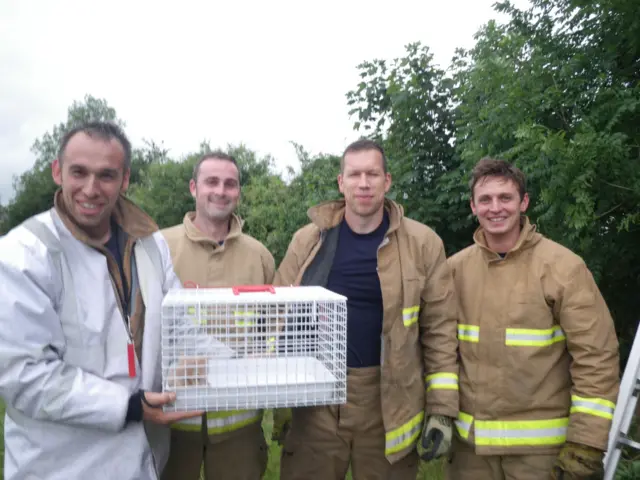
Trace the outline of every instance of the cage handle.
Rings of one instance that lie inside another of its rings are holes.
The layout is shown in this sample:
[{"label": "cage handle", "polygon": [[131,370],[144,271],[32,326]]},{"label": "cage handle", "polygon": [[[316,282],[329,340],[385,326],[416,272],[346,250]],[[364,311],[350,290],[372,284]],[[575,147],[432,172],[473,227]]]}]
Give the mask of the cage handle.
[{"label": "cage handle", "polygon": [[240,293],[261,292],[269,292],[275,295],[275,290],[273,285],[244,285],[242,286],[238,286],[232,287],[232,292],[233,290],[234,295],[239,295]]}]

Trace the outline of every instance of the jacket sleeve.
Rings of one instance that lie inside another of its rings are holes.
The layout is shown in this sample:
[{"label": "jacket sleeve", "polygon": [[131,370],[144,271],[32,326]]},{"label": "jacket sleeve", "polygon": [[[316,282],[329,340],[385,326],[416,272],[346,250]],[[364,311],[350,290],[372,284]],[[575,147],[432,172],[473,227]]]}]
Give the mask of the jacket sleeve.
[{"label": "jacket sleeve", "polygon": [[299,258],[298,254],[299,248],[299,236],[297,232],[293,237],[289,245],[286,253],[275,274],[273,284],[276,286],[288,286],[293,284],[299,273],[302,263],[304,259]]},{"label": "jacket sleeve", "polygon": [[274,280],[275,272],[275,261],[273,256],[267,249],[263,257],[264,280],[265,284],[272,284]]},{"label": "jacket sleeve", "polygon": [[459,395],[458,374],[457,305],[453,277],[446,259],[443,243],[439,237],[435,237],[425,248],[424,258],[427,263],[425,267],[426,276],[421,296],[419,324],[424,364],[426,391],[426,415],[442,415],[456,418],[459,410]]},{"label": "jacket sleeve", "polygon": [[60,320],[56,311],[56,287],[51,263],[41,245],[30,248],[14,239],[15,232],[7,235],[0,242],[0,395],[7,404],[27,416],[36,420],[55,422],[116,432],[123,427],[127,410],[129,394],[125,387],[65,363],[60,354],[65,348],[65,341]]},{"label": "jacket sleeve", "polygon": [[618,342],[613,321],[607,306],[590,272],[585,264],[581,262],[572,272],[565,282],[560,302],[555,302],[560,325],[565,334],[568,351],[572,359],[570,371],[572,381],[570,417],[567,440],[603,450],[607,448],[608,436],[619,387],[619,363]]}]

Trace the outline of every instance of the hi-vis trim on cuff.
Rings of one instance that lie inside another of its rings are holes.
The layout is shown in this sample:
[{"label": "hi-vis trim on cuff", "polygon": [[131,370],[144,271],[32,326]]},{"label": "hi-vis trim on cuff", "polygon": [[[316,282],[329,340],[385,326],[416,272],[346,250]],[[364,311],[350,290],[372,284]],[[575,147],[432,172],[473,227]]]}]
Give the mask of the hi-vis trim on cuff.
[{"label": "hi-vis trim on cuff", "polygon": [[419,436],[422,430],[422,424],[424,417],[424,412],[420,412],[405,424],[387,433],[386,434],[385,455],[390,455],[401,451],[406,448],[411,447]]},{"label": "hi-vis trim on cuff", "polygon": [[457,420],[455,420],[455,424],[458,432],[460,436],[464,439],[468,439],[471,427],[473,423],[473,416],[463,412],[459,412],[458,415]]},{"label": "hi-vis trim on cuff", "polygon": [[607,419],[612,421],[615,407],[613,402],[604,399],[596,398],[584,398],[576,395],[572,395],[572,406],[569,413],[583,413],[592,415]]},{"label": "hi-vis trim on cuff", "polygon": [[458,339],[461,341],[466,341],[475,343],[479,343],[479,326],[475,325],[471,325],[459,324],[458,327]]},{"label": "hi-vis trim on cuff", "polygon": [[405,327],[409,327],[418,321],[419,315],[419,311],[420,307],[416,305],[402,310],[403,320]]},{"label": "hi-vis trim on cuff", "polygon": [[[257,410],[239,411],[234,411],[212,412],[207,413],[207,430],[208,434],[216,434],[233,431],[237,430],[252,423],[262,420],[262,410]],[[171,428],[176,430],[189,431],[200,431],[202,422],[201,417],[195,417],[171,424]]]},{"label": "hi-vis trim on cuff", "polygon": [[433,389],[448,389],[457,390],[459,389],[458,382],[458,375],[453,373],[435,373],[425,377],[426,389],[427,392]]},{"label": "hi-vis trim on cuff", "polygon": [[528,421],[486,421],[476,420],[475,427],[475,445],[508,447],[515,446],[551,446],[560,445],[566,442],[567,427],[569,422],[568,418]]},{"label": "hi-vis trim on cuff", "polygon": [[563,331],[559,326],[548,329],[526,329],[506,328],[506,335],[505,344],[512,346],[548,346],[561,341],[565,340],[565,335]]}]

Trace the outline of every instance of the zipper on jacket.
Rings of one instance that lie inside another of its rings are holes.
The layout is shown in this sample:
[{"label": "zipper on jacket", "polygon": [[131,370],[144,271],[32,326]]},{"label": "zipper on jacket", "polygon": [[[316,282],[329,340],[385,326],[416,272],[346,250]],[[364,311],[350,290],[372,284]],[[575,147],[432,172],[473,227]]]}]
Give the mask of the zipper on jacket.
[{"label": "zipper on jacket", "polygon": [[383,312],[383,324],[381,330],[381,337],[380,360],[380,366],[382,367],[384,363],[384,343],[385,339],[384,332],[384,295],[382,287],[382,284],[379,273],[379,260],[378,256],[380,250],[390,242],[388,236],[385,235],[384,239],[378,247],[376,253],[376,273],[378,277],[381,287],[382,306]]}]

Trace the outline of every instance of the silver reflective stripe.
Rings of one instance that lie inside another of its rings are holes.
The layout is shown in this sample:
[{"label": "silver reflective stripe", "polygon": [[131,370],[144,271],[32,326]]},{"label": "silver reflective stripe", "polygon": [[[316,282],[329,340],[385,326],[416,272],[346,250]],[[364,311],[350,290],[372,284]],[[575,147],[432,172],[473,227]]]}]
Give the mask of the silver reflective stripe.
[{"label": "silver reflective stripe", "polygon": [[223,427],[232,426],[236,424],[260,416],[260,410],[251,410],[245,412],[225,417],[212,418],[207,415],[207,424],[208,428],[219,428]]},{"label": "silver reflective stripe", "polygon": [[479,326],[475,325],[470,325],[458,324],[458,337],[460,341],[479,342]]},{"label": "silver reflective stripe", "polygon": [[567,427],[559,427],[539,429],[516,429],[512,430],[504,429],[495,429],[479,428],[476,423],[476,438],[525,438],[548,437],[565,435],[567,431]]},{"label": "silver reflective stripe", "polygon": [[402,309],[403,322],[406,327],[410,326],[418,320],[420,307],[418,305]]},{"label": "silver reflective stripe", "polygon": [[560,327],[555,327],[550,329],[542,329],[538,330],[534,329],[506,329],[506,344],[509,345],[532,346],[546,346],[562,340],[565,338],[564,333]]},{"label": "silver reflective stripe", "polygon": [[422,429],[422,422],[424,418],[424,413],[420,412],[410,420],[400,427],[386,434],[385,452],[387,455],[399,452],[406,448],[411,446],[419,435]]},{"label": "silver reflective stripe", "polygon": [[572,406],[570,412],[572,413],[576,412],[588,414],[608,419],[612,419],[614,413],[615,405],[614,403],[604,399],[594,398],[585,398],[573,395],[572,398]]},{"label": "silver reflective stripe", "polygon": [[585,401],[574,401],[572,403],[574,407],[582,407],[587,408],[592,410],[596,410],[600,411],[604,413],[613,414],[615,409],[606,406],[591,402]]}]

